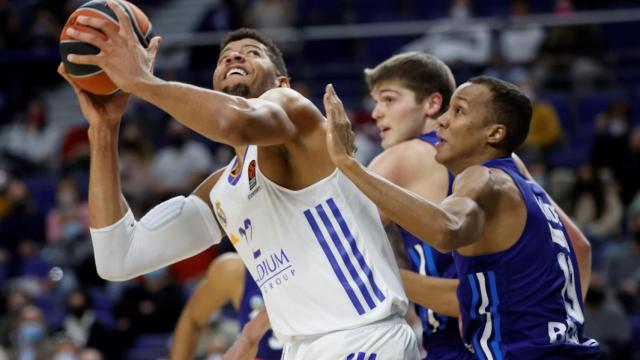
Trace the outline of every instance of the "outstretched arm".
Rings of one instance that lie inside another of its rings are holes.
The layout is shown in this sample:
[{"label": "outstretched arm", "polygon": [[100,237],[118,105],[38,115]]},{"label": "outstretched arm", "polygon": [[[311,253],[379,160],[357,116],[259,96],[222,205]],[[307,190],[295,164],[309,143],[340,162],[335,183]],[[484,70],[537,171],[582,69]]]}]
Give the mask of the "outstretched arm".
[{"label": "outstretched arm", "polygon": [[[110,26],[108,20],[92,17],[78,17],[78,23],[100,30],[107,36],[107,41],[87,32],[71,31],[69,36],[97,47],[101,52],[97,55],[69,55],[69,61],[80,64],[89,64],[99,66],[119,88],[157,106],[191,129],[212,140],[234,146],[251,144],[260,145],[273,145],[284,144],[293,140],[300,132],[304,132],[304,127],[294,123],[297,117],[292,114],[301,108],[307,109],[309,113],[304,119],[308,123],[316,120],[316,125],[322,117],[312,104],[301,95],[290,89],[274,89],[264,94],[259,98],[249,99],[182,83],[166,81],[154,76],[144,65],[148,60],[135,36],[128,15],[118,4],[111,0],[107,3],[119,19],[120,28],[116,31]],[[268,54],[261,49],[257,49],[258,56],[268,59]]]},{"label": "outstretched arm", "polygon": [[218,310],[229,301],[233,302],[234,308],[238,308],[244,285],[244,266],[241,259],[236,254],[222,255],[211,264],[205,278],[201,281],[184,308],[175,329],[170,358],[177,360],[194,358],[194,353],[201,333],[212,313]]},{"label": "outstretched arm", "polygon": [[270,324],[265,307],[257,315],[244,326],[239,336],[234,343],[223,356],[222,360],[253,360],[258,350],[258,346],[262,338],[270,328]]},{"label": "outstretched arm", "polygon": [[473,243],[479,239],[484,227],[485,213],[480,204],[490,197],[492,188],[492,177],[489,170],[478,166],[467,169],[457,177],[454,193],[439,205],[424,199],[413,193],[400,187],[369,171],[353,158],[353,132],[341,102],[329,84],[324,100],[328,120],[327,145],[331,158],[341,171],[394,222],[440,251],[447,252]]},{"label": "outstretched arm", "polygon": [[400,273],[404,288],[408,298],[413,302],[424,307],[445,315],[452,317],[459,317],[459,305],[456,292],[459,282],[457,279],[449,279],[426,276],[407,270],[401,269]]},{"label": "outstretched arm", "polygon": [[[568,215],[559,207],[551,197],[547,194],[548,198],[552,203],[559,214],[571,241],[575,252],[578,264],[583,301],[586,297],[591,275],[591,246],[589,241],[584,234]],[[512,157],[520,170],[531,181],[535,181],[521,159],[514,153]]]}]

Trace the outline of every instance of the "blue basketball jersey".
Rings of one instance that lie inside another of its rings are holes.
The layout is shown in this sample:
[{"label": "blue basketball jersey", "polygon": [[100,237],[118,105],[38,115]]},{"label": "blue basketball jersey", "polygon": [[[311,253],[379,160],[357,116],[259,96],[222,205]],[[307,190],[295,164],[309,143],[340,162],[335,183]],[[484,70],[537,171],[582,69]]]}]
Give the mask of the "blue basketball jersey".
[{"label": "blue basketball jersey", "polygon": [[599,353],[598,342],[583,337],[583,307],[577,261],[570,241],[558,214],[542,189],[522,175],[510,157],[486,161],[483,166],[500,169],[510,175],[521,192],[527,211],[527,220],[521,236],[512,247],[498,253],[468,257],[453,253],[460,281],[458,296],[460,306],[463,338],[480,359],[595,359]]},{"label": "blue basketball jersey", "polygon": [[[423,345],[427,352],[427,358],[448,360],[453,359],[473,359],[474,357],[465,346],[460,337],[457,318],[448,317],[416,304],[415,309],[421,321],[423,329],[422,340]],[[404,246],[408,255],[410,269],[418,274],[442,278],[457,278],[457,274],[452,253],[441,253],[416,237],[404,229],[399,227]],[[434,146],[437,142],[436,131],[421,135],[420,139]],[[449,186],[447,195],[451,195],[453,180],[453,175],[449,172]]]},{"label": "blue basketball jersey", "polygon": [[[249,272],[245,269],[245,284],[243,293],[239,308],[237,312],[241,328],[254,317],[255,317],[264,306],[262,295],[258,287]],[[273,336],[272,332],[270,329],[260,341],[257,354],[255,359],[268,360],[279,360],[281,357],[283,344]]]}]

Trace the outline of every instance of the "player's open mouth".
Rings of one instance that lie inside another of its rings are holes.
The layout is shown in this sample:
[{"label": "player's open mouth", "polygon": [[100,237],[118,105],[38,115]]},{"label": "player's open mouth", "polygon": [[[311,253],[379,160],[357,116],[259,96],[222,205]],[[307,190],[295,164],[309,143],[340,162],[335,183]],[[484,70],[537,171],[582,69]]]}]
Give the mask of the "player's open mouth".
[{"label": "player's open mouth", "polygon": [[231,76],[245,76],[247,75],[247,71],[239,67],[234,67],[230,69],[229,69],[225,76],[225,79],[229,78]]},{"label": "player's open mouth", "polygon": [[379,133],[380,137],[383,137],[389,130],[390,132],[390,128],[386,127],[387,128],[379,128]]}]

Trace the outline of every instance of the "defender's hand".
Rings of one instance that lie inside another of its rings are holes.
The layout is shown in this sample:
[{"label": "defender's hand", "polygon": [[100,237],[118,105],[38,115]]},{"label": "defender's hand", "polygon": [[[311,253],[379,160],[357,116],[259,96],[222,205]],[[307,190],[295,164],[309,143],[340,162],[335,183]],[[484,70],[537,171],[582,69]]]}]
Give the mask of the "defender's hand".
[{"label": "defender's hand", "polygon": [[107,0],[107,4],[116,15],[120,26],[117,32],[107,24],[108,20],[80,15],[77,20],[79,24],[85,25],[96,29],[102,32],[108,37],[106,41],[90,33],[78,31],[72,28],[67,28],[67,34],[73,38],[90,44],[101,50],[97,55],[82,55],[72,54],[68,55],[68,60],[74,63],[99,66],[120,89],[126,92],[134,93],[135,85],[143,81],[147,81],[153,78],[153,66],[161,37],[155,37],[151,40],[148,48],[144,49],[137,39],[129,17],[121,6],[111,0]]},{"label": "defender's hand", "polygon": [[351,123],[346,113],[343,105],[334,90],[332,84],[326,86],[323,102],[328,122],[326,142],[330,157],[336,166],[340,167],[341,165],[353,160],[353,156],[357,150],[355,144],[355,135],[351,127]]},{"label": "defender's hand", "polygon": [[72,87],[78,99],[81,111],[91,126],[104,125],[111,127],[117,127],[125,110],[129,96],[127,93],[120,91],[112,95],[100,96],[89,93],[81,89],[72,82],[64,67],[63,62],[58,65],[58,72]]}]

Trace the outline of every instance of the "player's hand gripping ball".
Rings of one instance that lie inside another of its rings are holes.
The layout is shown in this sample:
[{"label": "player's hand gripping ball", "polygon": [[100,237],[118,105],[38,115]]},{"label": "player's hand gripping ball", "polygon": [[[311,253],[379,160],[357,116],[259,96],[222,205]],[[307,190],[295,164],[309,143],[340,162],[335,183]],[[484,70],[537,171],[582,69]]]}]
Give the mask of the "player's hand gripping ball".
[{"label": "player's hand gripping ball", "polygon": [[[108,6],[106,0],[92,0],[81,6],[70,15],[62,30],[60,37],[60,52],[65,69],[73,82],[82,89],[97,95],[107,95],[115,93],[118,89],[101,68],[96,66],[71,63],[67,59],[67,54],[92,55],[98,54],[100,51],[97,47],[70,37],[66,34],[66,30],[71,27],[78,31],[88,32],[98,36],[103,40],[107,40],[106,35],[100,31],[88,26],[77,23],[77,17],[81,15],[106,19],[115,31],[119,31],[119,23],[116,15]],[[135,5],[125,0],[114,0],[122,7],[131,20],[132,26],[140,44],[147,48],[152,37],[152,26],[147,16]]]}]

